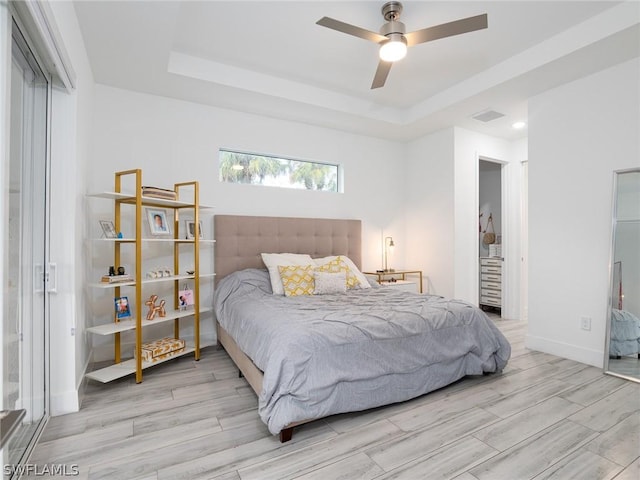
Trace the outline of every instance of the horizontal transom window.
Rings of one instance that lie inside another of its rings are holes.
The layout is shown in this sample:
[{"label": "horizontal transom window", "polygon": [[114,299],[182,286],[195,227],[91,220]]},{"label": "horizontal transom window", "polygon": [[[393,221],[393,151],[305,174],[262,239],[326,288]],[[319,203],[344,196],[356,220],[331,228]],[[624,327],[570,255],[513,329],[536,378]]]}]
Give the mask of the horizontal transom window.
[{"label": "horizontal transom window", "polygon": [[258,185],[300,189],[338,192],[338,165],[300,160],[296,160],[266,155],[262,155],[224,150],[220,149],[219,154],[219,177],[221,182]]}]

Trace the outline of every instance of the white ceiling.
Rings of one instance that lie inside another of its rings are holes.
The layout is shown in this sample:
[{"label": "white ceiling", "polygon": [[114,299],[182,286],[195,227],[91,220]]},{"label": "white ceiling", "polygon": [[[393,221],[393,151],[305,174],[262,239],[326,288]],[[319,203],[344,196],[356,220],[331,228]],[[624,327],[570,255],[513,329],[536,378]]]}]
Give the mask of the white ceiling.
[{"label": "white ceiling", "polygon": [[[489,28],[410,47],[407,57],[394,65],[383,89],[369,89],[378,61],[376,44],[314,24],[324,15],[377,32],[384,20],[379,10],[385,1],[175,1],[75,1],[75,7],[95,79],[98,83],[158,95],[392,139],[409,139],[453,125],[508,139],[527,135],[526,130],[516,131],[509,126],[517,120],[526,120],[528,98],[545,90],[640,55],[640,1],[405,1],[401,19],[410,31],[487,12]],[[486,123],[470,118],[473,114],[489,109],[504,113],[505,117]]]}]

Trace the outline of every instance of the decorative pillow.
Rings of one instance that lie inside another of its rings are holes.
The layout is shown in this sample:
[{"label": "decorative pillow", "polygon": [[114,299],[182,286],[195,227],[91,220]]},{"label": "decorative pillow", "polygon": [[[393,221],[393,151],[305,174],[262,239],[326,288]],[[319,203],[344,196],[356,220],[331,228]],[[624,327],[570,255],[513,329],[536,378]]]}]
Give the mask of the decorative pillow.
[{"label": "decorative pillow", "polygon": [[285,296],[313,295],[315,286],[313,266],[278,266],[278,268]]},{"label": "decorative pillow", "polygon": [[283,295],[285,294],[279,271],[277,266],[287,266],[291,265],[300,266],[315,266],[313,259],[308,254],[276,253],[262,253],[261,256],[263,261],[269,272],[272,289],[274,295]]},{"label": "decorative pillow", "polygon": [[329,294],[345,293],[347,285],[346,282],[346,272],[342,272],[334,273],[319,271],[316,268],[315,277],[315,285],[314,294],[318,295]]},{"label": "decorative pillow", "polygon": [[371,287],[367,279],[347,256],[329,256],[331,257],[318,258],[314,260],[316,264],[321,271],[335,272],[346,271],[346,280],[347,288],[371,288]]}]

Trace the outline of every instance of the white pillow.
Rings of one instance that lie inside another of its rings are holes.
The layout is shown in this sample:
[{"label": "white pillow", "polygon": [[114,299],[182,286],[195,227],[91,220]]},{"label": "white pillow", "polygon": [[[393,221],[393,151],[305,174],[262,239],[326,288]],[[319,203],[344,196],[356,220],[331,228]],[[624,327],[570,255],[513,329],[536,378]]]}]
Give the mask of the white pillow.
[{"label": "white pillow", "polygon": [[[345,263],[358,280],[360,284],[359,288],[372,288],[368,280],[364,274],[360,271],[351,259],[344,255],[339,255],[340,259]],[[321,266],[335,260],[339,256],[327,256],[329,257],[318,258],[314,259],[316,265]]]},{"label": "white pillow", "polygon": [[317,271],[314,273],[315,279],[315,285],[314,294],[317,295],[329,294],[346,293],[347,286],[346,283],[346,272],[340,272],[334,273]]},{"label": "white pillow", "polygon": [[280,254],[268,253],[261,253],[262,259],[269,272],[273,294],[276,295],[285,295],[284,289],[278,268],[278,266],[289,266],[293,265],[298,266],[316,266],[310,255],[306,254],[300,254],[284,253]]}]

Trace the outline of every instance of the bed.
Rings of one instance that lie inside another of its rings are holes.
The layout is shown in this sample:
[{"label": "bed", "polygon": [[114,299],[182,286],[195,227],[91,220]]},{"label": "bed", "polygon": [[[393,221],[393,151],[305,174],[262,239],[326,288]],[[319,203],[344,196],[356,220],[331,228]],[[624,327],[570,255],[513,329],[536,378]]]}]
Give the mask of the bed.
[{"label": "bed", "polygon": [[216,243],[216,281],[214,300],[218,339],[259,397],[259,415],[273,434],[279,434],[282,442],[289,440],[296,425],[335,414],[363,410],[411,399],[450,384],[467,375],[501,372],[510,357],[509,343],[486,315],[476,307],[464,302],[381,287],[372,281],[335,293],[308,295],[273,295],[273,278],[265,268],[261,253],[308,254],[319,266],[348,261],[347,276],[361,267],[361,223],[357,220],[313,219],[217,215],[214,220]]}]

